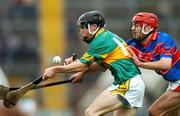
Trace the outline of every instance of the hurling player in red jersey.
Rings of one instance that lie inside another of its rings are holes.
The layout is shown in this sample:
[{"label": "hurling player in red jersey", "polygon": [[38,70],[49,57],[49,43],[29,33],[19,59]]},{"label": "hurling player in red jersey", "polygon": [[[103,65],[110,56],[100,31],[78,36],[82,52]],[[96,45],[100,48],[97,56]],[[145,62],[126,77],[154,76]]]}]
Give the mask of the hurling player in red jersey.
[{"label": "hurling player in red jersey", "polygon": [[180,51],[177,47],[174,40],[166,33],[164,32],[158,32],[157,30],[158,22],[159,22],[158,18],[155,14],[146,12],[139,12],[132,18],[131,33],[132,39],[127,41],[127,42],[131,49],[129,50],[131,53],[133,57],[132,58],[136,65],[142,68],[151,69],[156,71],[157,73],[162,75],[164,79],[168,81],[169,82],[169,86],[166,92],[160,97],[150,106],[149,111],[149,115],[152,116],[180,116]]}]

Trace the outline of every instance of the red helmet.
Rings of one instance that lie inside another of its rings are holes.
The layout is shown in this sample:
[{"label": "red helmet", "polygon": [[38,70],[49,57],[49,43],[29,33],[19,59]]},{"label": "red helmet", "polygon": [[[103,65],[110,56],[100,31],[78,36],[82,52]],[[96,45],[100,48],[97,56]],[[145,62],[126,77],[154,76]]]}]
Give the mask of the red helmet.
[{"label": "red helmet", "polygon": [[157,16],[155,14],[146,12],[140,12],[135,15],[134,16],[132,20],[132,22],[143,22],[153,27],[153,28],[157,28],[158,24],[159,21]]}]

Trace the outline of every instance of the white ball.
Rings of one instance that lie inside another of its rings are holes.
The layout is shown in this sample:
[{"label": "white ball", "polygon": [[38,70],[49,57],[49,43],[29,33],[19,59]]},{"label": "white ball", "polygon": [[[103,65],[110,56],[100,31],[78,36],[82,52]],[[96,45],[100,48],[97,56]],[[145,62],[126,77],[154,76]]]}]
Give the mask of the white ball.
[{"label": "white ball", "polygon": [[60,64],[61,62],[61,57],[60,56],[57,56],[53,57],[53,63],[56,64]]}]

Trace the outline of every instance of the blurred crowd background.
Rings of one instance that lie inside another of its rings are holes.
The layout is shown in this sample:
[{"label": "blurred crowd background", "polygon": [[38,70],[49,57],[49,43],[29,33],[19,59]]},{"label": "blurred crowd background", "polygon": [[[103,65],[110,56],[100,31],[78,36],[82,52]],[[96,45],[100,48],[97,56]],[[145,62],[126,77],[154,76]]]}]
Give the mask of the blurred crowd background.
[{"label": "blurred crowd background", "polygon": [[[130,22],[133,15],[140,11],[146,11],[156,13],[160,21],[158,30],[168,32],[175,40],[179,48],[180,42],[180,1],[178,0],[101,0],[0,0],[0,64],[1,68],[0,73],[0,83],[9,86],[22,86],[26,84],[41,75],[45,68],[52,65],[52,57],[56,55],[61,56],[62,60],[72,55],[72,53],[76,53],[80,57],[87,49],[87,45],[80,40],[78,36],[78,31],[76,26],[76,22],[79,16],[83,13],[92,10],[98,10],[102,12],[106,20],[106,28],[120,36],[125,40],[130,38]],[[113,78],[108,71],[104,73],[94,73],[86,76],[82,83],[73,85],[69,84],[59,86],[36,90],[27,93],[20,101],[15,108],[9,110],[0,105],[0,111],[2,116],[79,116],[83,116],[84,110],[93,100],[99,92],[111,84]],[[147,116],[147,109],[151,103],[161,95],[167,88],[167,84],[160,75],[157,75],[152,71],[142,69],[144,80],[146,84],[146,92],[143,107],[138,111],[137,116]],[[63,74],[56,76],[58,77],[49,81],[54,81],[66,79],[71,75],[69,74]]]}]

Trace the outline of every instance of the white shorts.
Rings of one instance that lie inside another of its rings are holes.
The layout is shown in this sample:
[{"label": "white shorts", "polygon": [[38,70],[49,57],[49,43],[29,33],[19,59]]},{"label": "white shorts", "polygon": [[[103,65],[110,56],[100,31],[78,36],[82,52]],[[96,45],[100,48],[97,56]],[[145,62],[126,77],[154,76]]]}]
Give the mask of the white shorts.
[{"label": "white shorts", "polygon": [[142,76],[140,75],[138,75],[134,77],[129,80],[128,80],[120,85],[112,85],[109,87],[108,88],[112,95],[117,95],[120,97],[118,97],[124,106],[129,107],[142,107],[142,105],[145,89],[144,81],[142,80]]},{"label": "white shorts", "polygon": [[180,80],[176,80],[178,81],[170,82],[169,81],[168,89],[175,91],[176,91],[180,92]]}]

